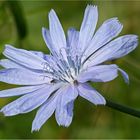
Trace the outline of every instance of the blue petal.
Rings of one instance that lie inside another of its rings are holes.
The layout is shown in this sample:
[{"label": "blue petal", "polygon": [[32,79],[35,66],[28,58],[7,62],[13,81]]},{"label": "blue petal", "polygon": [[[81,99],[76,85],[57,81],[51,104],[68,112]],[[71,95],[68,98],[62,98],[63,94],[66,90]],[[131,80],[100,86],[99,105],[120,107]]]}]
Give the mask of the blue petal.
[{"label": "blue petal", "polygon": [[57,101],[59,97],[60,94],[56,94],[61,90],[58,90],[58,92],[53,94],[46,102],[46,104],[45,102],[43,106],[42,104],[42,108],[41,106],[39,110],[38,110],[34,120],[33,119],[32,127],[32,131],[38,131],[45,122],[51,117],[55,110],[57,105]]},{"label": "blue petal", "polygon": [[65,87],[65,89],[63,89],[59,98],[57,104],[55,115],[56,119],[58,124],[63,126],[67,127],[71,124],[73,116],[73,102],[76,98],[78,96],[78,92],[76,88],[73,86],[67,86],[69,87]]},{"label": "blue petal", "polygon": [[79,84],[78,87],[79,95],[92,103],[96,105],[105,105],[106,103],[105,98],[94,89],[87,84]]},{"label": "blue petal", "polygon": [[92,38],[95,30],[98,19],[98,11],[97,6],[88,5],[86,8],[84,15],[83,21],[80,29],[79,40],[79,44],[78,44],[80,49],[83,50],[87,47],[89,42]]},{"label": "blue petal", "polygon": [[67,127],[71,124],[73,117],[73,113],[74,101],[72,101],[67,104],[68,105],[62,106],[60,108],[60,104],[58,108],[58,105],[56,109],[55,115],[57,122],[60,126],[64,126]]},{"label": "blue petal", "polygon": [[11,84],[24,85],[36,85],[41,84],[48,83],[53,79],[51,79],[47,77],[45,77],[45,75],[38,73],[32,72],[28,70],[13,68],[9,69],[0,70],[0,81],[3,82]]},{"label": "blue petal", "polygon": [[56,52],[57,54],[57,50],[56,50],[54,45],[53,47],[52,41],[49,30],[43,27],[42,30],[42,32],[43,38],[47,46],[52,54],[55,55]]},{"label": "blue petal", "polygon": [[38,69],[43,70],[43,66],[44,67],[42,64],[46,62],[45,60],[41,58],[29,51],[21,49],[17,49],[9,45],[6,45],[5,49],[3,53],[6,57],[14,61],[19,64],[27,67],[33,69]]},{"label": "blue petal", "polygon": [[[49,59],[52,59],[53,56],[50,54],[45,54],[41,52],[37,51],[29,51],[31,52],[38,56],[39,57],[40,57],[47,61],[47,63],[49,63]],[[45,64],[45,63],[44,62],[44,64]]]},{"label": "blue petal", "polygon": [[0,60],[0,65],[5,68],[16,68],[25,69],[25,67],[16,63],[15,62],[8,59],[4,59]]},{"label": "blue petal", "polygon": [[118,76],[118,66],[113,64],[111,65],[102,65],[90,67],[86,70],[80,73],[80,76],[79,74],[77,81],[78,79],[78,81],[83,83],[88,81],[99,82],[106,82],[110,81],[114,79]]},{"label": "blue petal", "polygon": [[82,59],[85,59],[96,51],[104,45],[110,41],[117,36],[118,36],[118,35],[121,31],[123,27],[119,22],[117,18],[112,18],[110,19],[105,21],[97,31],[94,36],[90,43],[90,44],[84,54],[85,58]]},{"label": "blue petal", "polygon": [[68,36],[67,41],[68,47],[74,48],[75,47],[76,49],[78,42],[79,36],[79,32],[77,31],[75,30],[77,29],[71,28],[68,30],[68,34],[67,32]]},{"label": "blue petal", "polygon": [[17,96],[30,93],[31,92],[32,92],[41,88],[46,85],[40,85],[38,86],[27,86],[16,88],[5,90],[0,91],[0,98],[6,97]]},{"label": "blue petal", "polygon": [[125,82],[128,84],[129,84],[129,77],[127,73],[123,70],[119,68],[118,69],[121,73]]},{"label": "blue petal", "polygon": [[66,47],[66,40],[64,32],[62,27],[56,14],[54,10],[51,10],[49,14],[49,20],[50,34],[51,38],[53,42],[52,42],[54,47],[57,52],[60,52],[61,49]]},{"label": "blue petal", "polygon": [[49,20],[50,34],[54,44],[59,48],[64,47],[66,47],[66,41],[64,32],[60,22],[54,10],[51,10],[49,14]]},{"label": "blue petal", "polygon": [[52,93],[53,92],[58,89],[60,85],[59,86],[57,85],[53,86],[49,85],[45,85],[44,87],[38,90],[31,92],[33,93],[27,94],[25,95],[12,102],[1,109],[1,112],[3,112],[5,116],[11,116],[23,113],[26,113],[31,111],[38,107],[45,102]]},{"label": "blue petal", "polygon": [[91,66],[96,65],[101,63],[107,61],[122,57],[122,56],[126,55],[132,51],[136,48],[138,44],[138,40],[136,35],[124,35],[126,36],[122,36],[112,41],[100,49],[91,57],[89,61],[86,62],[84,67],[88,66],[86,65]]},{"label": "blue petal", "polygon": [[45,54],[43,52],[37,51],[29,51],[36,55],[44,59],[45,58]]},{"label": "blue petal", "polygon": [[[108,58],[112,60],[113,59],[119,58],[125,56],[126,55],[135,49],[138,45],[138,36],[136,35],[124,35],[126,36],[119,37],[118,40],[116,38],[116,43],[114,39],[114,42],[119,46],[120,43],[121,44],[123,45],[120,45],[122,47],[119,47],[119,49],[115,52],[112,54],[111,58]],[[114,45],[113,42],[112,45]]]}]

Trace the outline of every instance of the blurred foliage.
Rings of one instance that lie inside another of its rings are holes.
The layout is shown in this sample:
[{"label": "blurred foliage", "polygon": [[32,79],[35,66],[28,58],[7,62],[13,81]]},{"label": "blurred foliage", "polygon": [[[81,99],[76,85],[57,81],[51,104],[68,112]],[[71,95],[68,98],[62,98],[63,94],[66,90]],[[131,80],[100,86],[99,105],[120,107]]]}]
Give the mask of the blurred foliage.
[{"label": "blurred foliage", "polygon": [[[4,48],[4,44],[10,44],[16,47],[31,50],[44,51],[42,52],[48,53],[48,50],[43,40],[41,32],[41,27],[48,27],[48,20],[47,16],[49,11],[53,8],[57,12],[59,16],[65,31],[70,27],[73,26],[79,29],[82,19],[83,13],[85,8],[88,3],[97,4],[99,9],[99,17],[98,28],[103,21],[107,19],[115,16],[119,17],[120,22],[124,24],[124,28],[121,34],[135,34],[140,35],[140,1],[133,0],[129,1],[125,0],[123,1],[119,0],[95,1],[36,1],[9,1],[0,1],[0,57],[3,58],[2,53]],[[0,113],[0,138],[6,139],[11,138],[13,139],[18,138],[35,138],[33,139],[42,138],[123,138],[140,138],[140,119],[121,113],[106,107],[97,107],[93,105],[87,101],[79,97],[75,104],[74,113],[75,115],[72,123],[70,127],[68,128],[59,127],[56,123],[54,116],[49,119],[41,129],[39,132],[31,133],[31,124],[36,112],[36,111],[27,114],[10,117],[5,117]],[[99,91],[106,97],[113,100],[130,106],[139,109],[140,107],[140,96],[139,92],[140,82],[140,46],[134,52],[125,57],[115,61],[115,62],[129,74],[130,78],[130,85],[126,85],[123,80],[121,76],[114,80],[110,82],[106,83],[93,83],[93,85]],[[0,107],[6,104],[15,99],[16,98],[10,98],[6,99],[0,99]],[[14,86],[2,83],[0,83],[0,90],[5,89],[14,87]]]}]

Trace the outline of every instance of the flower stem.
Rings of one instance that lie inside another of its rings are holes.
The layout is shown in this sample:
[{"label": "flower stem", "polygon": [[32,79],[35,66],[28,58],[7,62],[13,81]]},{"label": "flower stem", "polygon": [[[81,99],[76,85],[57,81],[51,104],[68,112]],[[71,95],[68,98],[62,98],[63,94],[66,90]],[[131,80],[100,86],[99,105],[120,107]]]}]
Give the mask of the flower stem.
[{"label": "flower stem", "polygon": [[107,99],[106,100],[106,106],[107,106],[114,109],[127,114],[140,118],[140,110],[136,110],[127,106],[122,105],[117,103],[115,103]]}]

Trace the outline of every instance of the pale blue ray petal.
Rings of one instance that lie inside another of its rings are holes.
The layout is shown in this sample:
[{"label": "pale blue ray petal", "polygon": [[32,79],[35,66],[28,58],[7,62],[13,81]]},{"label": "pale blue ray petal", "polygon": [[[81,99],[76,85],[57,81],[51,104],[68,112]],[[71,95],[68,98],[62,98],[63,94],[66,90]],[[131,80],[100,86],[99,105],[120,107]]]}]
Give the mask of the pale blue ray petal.
[{"label": "pale blue ray petal", "polygon": [[[110,59],[116,59],[122,57],[126,55],[135,49],[138,45],[138,36],[136,35],[125,35],[118,38],[118,40],[116,39],[117,40],[116,43],[116,45],[117,43],[119,47],[119,44],[120,46],[119,49],[115,52],[113,53]],[[122,44],[121,46],[120,44],[121,44]]]},{"label": "pale blue ray petal", "polygon": [[25,113],[31,111],[38,106],[39,103],[39,107],[44,101],[45,103],[46,98],[45,97],[49,98],[48,97],[48,96],[49,95],[45,94],[46,88],[42,88],[44,89],[37,90],[29,94],[27,94],[21,97],[5,106],[1,109],[1,112],[3,112],[5,116],[13,116],[18,114]]},{"label": "pale blue ray petal", "polygon": [[38,90],[31,92],[33,93],[27,94],[25,95],[12,102],[5,106],[1,109],[1,112],[3,112],[5,116],[11,116],[23,113],[26,113],[31,111],[38,107],[45,102],[52,93],[53,92],[59,88],[61,86],[55,85],[47,85],[42,88]]},{"label": "pale blue ray petal", "polygon": [[36,55],[44,59],[45,55],[43,52],[37,51],[29,51]]},{"label": "pale blue ray petal", "polygon": [[33,119],[32,127],[32,131],[39,131],[39,130],[44,123],[51,117],[55,110],[57,105],[57,101],[60,95],[61,91],[61,89],[60,89],[50,97],[46,102],[46,104],[45,102],[43,106],[42,104],[42,108],[41,106],[39,110],[38,110],[34,120]]},{"label": "pale blue ray petal", "polygon": [[50,31],[47,29],[43,27],[42,30],[42,32],[43,38],[47,46],[52,54],[55,55],[57,53],[57,49],[54,48],[56,47],[52,44],[52,40],[50,35]]},{"label": "pale blue ray petal", "polygon": [[123,78],[126,83],[129,84],[129,77],[127,73],[123,70],[119,68],[117,69],[120,71]]},{"label": "pale blue ray petal", "polygon": [[11,60],[7,59],[1,59],[0,61],[0,65],[5,68],[16,68],[25,69],[25,67],[19,64],[18,64]]},{"label": "pale blue ray petal", "polygon": [[45,54],[41,52],[37,51],[29,51],[31,52],[38,56],[42,58],[48,62],[50,61],[47,61],[53,57],[53,56],[49,54]]},{"label": "pale blue ray petal", "polygon": [[53,46],[54,46],[56,51],[59,52],[61,49],[66,47],[66,40],[64,32],[59,20],[54,10],[51,10],[49,14],[49,22],[50,34],[52,40],[53,40],[52,44],[53,42]]},{"label": "pale blue ray petal", "polygon": [[106,103],[106,101],[104,97],[93,88],[87,84],[79,84],[78,87],[79,95],[92,103],[96,105],[105,105]]},{"label": "pale blue ray petal", "polygon": [[54,57],[51,55],[45,55],[44,59],[49,62],[51,61],[49,60],[54,60]]},{"label": "pale blue ray petal", "polygon": [[112,41],[106,45],[102,48],[97,51],[89,60],[90,61],[87,61],[85,65],[91,66],[99,64],[103,62],[115,59],[123,56],[129,53],[136,48],[138,44],[138,40],[136,35],[124,35],[126,36],[122,36]]},{"label": "pale blue ray petal", "polygon": [[74,101],[72,101],[67,104],[67,105],[59,107],[61,106],[59,104],[56,109],[55,115],[58,125],[67,127],[71,124],[73,117],[73,113]]},{"label": "pale blue ray petal", "polygon": [[84,15],[84,16],[81,26],[79,36],[79,40],[78,47],[82,50],[84,50],[87,46],[90,40],[91,40],[95,30],[98,19],[98,11],[97,6],[88,5],[86,8]]},{"label": "pale blue ray petal", "polygon": [[79,32],[75,30],[77,29],[73,28],[69,28],[68,32],[67,33],[67,46],[72,48],[76,48],[78,43],[79,36]]},{"label": "pale blue ray petal", "polygon": [[39,69],[43,70],[43,66],[42,64],[46,62],[45,60],[39,57],[31,52],[26,50],[20,49],[15,48],[9,45],[6,45],[5,49],[3,53],[6,57],[16,62],[17,63],[32,69]]},{"label": "pale blue ray petal", "polygon": [[3,82],[11,84],[24,85],[36,85],[41,84],[48,83],[53,79],[51,79],[47,77],[45,77],[45,75],[38,73],[32,72],[28,70],[13,68],[9,69],[0,70],[0,81]]},{"label": "pale blue ray petal", "polygon": [[17,96],[30,93],[43,87],[44,86],[46,85],[40,85],[38,86],[27,86],[15,88],[4,90],[0,91],[0,98],[5,97]]},{"label": "pale blue ray petal", "polygon": [[106,20],[97,31],[94,36],[90,43],[89,47],[87,49],[84,54],[84,57],[86,57],[82,59],[85,59],[100,48],[107,43],[117,36],[118,36],[118,35],[121,31],[123,27],[120,23],[117,18],[113,18]]},{"label": "pale blue ray petal", "polygon": [[76,98],[78,96],[78,92],[75,86],[71,85],[72,86],[65,87],[61,93],[61,94],[57,102],[57,105],[55,115],[57,123],[60,125],[67,127],[71,124],[73,116],[73,102]]},{"label": "pale blue ray petal", "polygon": [[[72,101],[67,104],[67,112],[69,116],[73,116],[74,103],[74,100]],[[78,93],[78,90],[77,91]],[[77,96],[78,96],[78,95],[77,94]]]},{"label": "pale blue ray petal", "polygon": [[118,76],[118,66],[114,64],[110,65],[103,65],[95,66],[87,68],[88,69],[80,73],[77,79],[78,81],[83,83],[88,81],[99,82],[106,82],[110,81],[114,79]]}]

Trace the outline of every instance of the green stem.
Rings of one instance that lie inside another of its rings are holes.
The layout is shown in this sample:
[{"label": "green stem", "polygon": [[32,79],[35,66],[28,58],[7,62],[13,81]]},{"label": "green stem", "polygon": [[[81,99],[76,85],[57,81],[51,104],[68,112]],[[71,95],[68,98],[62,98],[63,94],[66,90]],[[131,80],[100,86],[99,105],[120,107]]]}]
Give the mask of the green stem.
[{"label": "green stem", "polygon": [[140,110],[136,110],[132,108],[126,106],[116,103],[113,102],[107,99],[106,100],[106,106],[107,106],[114,109],[127,114],[140,118]]}]

